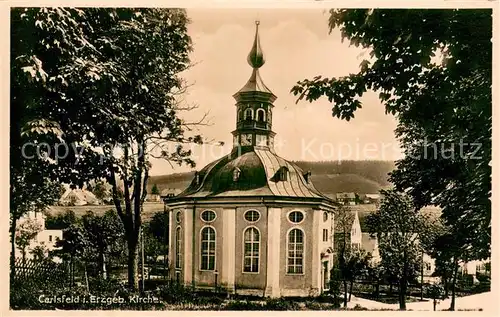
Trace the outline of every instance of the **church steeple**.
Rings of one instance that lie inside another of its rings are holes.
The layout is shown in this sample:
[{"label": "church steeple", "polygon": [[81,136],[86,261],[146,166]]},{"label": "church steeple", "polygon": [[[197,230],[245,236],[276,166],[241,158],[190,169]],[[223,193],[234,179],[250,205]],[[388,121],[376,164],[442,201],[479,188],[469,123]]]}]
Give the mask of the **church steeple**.
[{"label": "church steeple", "polygon": [[277,98],[264,83],[259,73],[259,69],[264,65],[265,61],[264,55],[260,44],[259,29],[260,22],[256,21],[255,35],[252,47],[247,57],[247,62],[252,68],[252,74],[247,82],[237,93],[233,95],[236,101],[237,113],[236,126],[236,130],[232,132],[234,139],[234,146],[251,147],[257,146],[273,150],[273,140],[275,133],[271,130],[272,124],[272,113],[273,103]]}]

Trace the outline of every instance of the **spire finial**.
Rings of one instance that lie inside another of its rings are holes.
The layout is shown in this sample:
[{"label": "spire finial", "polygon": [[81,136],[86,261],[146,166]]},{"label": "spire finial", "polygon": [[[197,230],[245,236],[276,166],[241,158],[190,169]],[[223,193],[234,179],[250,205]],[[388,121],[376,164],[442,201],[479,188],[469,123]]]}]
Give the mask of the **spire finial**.
[{"label": "spire finial", "polygon": [[257,20],[255,22],[256,28],[254,42],[251,50],[247,58],[247,60],[250,66],[251,66],[255,69],[260,68],[265,62],[262,50],[260,44],[260,40],[258,30],[260,22],[261,21]]}]

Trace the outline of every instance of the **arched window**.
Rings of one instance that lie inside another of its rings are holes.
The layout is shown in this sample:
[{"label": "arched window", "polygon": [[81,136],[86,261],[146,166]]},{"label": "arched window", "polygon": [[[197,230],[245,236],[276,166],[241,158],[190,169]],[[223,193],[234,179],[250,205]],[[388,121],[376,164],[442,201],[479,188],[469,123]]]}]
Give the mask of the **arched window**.
[{"label": "arched window", "polygon": [[177,268],[181,268],[182,266],[182,255],[181,251],[182,243],[182,235],[181,237],[182,232],[180,227],[177,227],[176,229],[175,242],[176,240],[175,249],[176,253],[175,262],[175,267]]},{"label": "arched window", "polygon": [[243,120],[243,110],[239,110],[238,112],[237,121],[239,121]]},{"label": "arched window", "polygon": [[200,252],[201,256],[201,263],[200,270],[206,270],[211,271],[215,270],[216,252],[216,233],[214,228],[210,227],[204,227],[201,231],[201,248]]},{"label": "arched window", "polygon": [[288,241],[287,246],[288,250],[287,255],[287,274],[303,274],[304,258],[304,234],[302,230],[295,228],[290,231],[288,235]]},{"label": "arched window", "polygon": [[261,108],[257,110],[257,121],[261,122],[265,122],[266,120],[266,113],[264,109]]},{"label": "arched window", "polygon": [[259,270],[260,245],[260,235],[259,230],[253,227],[249,227],[251,228],[246,229],[244,233],[244,265],[243,272],[257,273]]},{"label": "arched window", "polygon": [[252,108],[247,108],[245,111],[245,120],[253,120],[253,117],[254,113]]},{"label": "arched window", "polygon": [[323,220],[325,223],[328,219],[328,212],[325,211],[323,214]]}]

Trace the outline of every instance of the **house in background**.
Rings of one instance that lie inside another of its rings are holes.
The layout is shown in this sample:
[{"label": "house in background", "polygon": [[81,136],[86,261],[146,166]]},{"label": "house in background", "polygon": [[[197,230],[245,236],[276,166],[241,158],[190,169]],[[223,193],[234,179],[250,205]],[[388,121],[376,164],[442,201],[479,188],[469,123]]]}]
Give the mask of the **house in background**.
[{"label": "house in background", "polygon": [[375,204],[379,203],[380,199],[381,199],[381,195],[379,194],[366,194],[364,195],[367,202],[368,203]]},{"label": "house in background", "polygon": [[349,192],[351,193],[337,193],[336,196],[336,201],[341,204],[348,205],[355,205],[356,203],[356,197],[355,193]]},{"label": "house in background", "polygon": [[161,191],[161,197],[169,199],[174,197],[176,196],[182,192],[180,189],[176,188],[168,188]]},{"label": "house in background", "polygon": [[[32,251],[38,246],[42,246],[45,251],[45,255],[48,255],[48,253],[56,248],[56,242],[62,238],[63,234],[63,230],[51,230],[45,229],[45,221],[46,217],[43,213],[39,212],[30,212],[18,220],[18,226],[24,222],[29,220],[34,221],[40,224],[41,230],[37,234],[31,241],[26,251],[26,258],[31,259],[34,257]],[[16,247],[16,258],[22,258],[22,252]]]},{"label": "house in background", "polygon": [[476,276],[480,274],[492,277],[491,276],[491,263],[490,258],[486,260],[477,260],[465,262],[459,262],[459,273],[463,275],[468,275],[472,276],[472,280],[474,284],[479,283],[479,281]]},{"label": "house in background", "polygon": [[65,206],[73,206],[94,205],[98,205],[99,201],[93,193],[89,191],[85,188],[81,189],[73,189],[66,185],[65,186],[66,190],[59,200],[59,204]]},{"label": "house in background", "polygon": [[160,202],[161,200],[161,196],[158,194],[152,194],[150,193],[146,195],[146,197],[145,201],[148,202]]},{"label": "house in background", "polygon": [[380,256],[378,246],[378,242],[376,238],[370,236],[370,234],[366,232],[362,232],[358,211],[356,210],[350,233],[350,244],[353,249],[362,250],[371,255],[371,262],[374,266],[380,262]]},{"label": "house in background", "polygon": [[[379,245],[377,237],[372,237],[364,224],[364,217],[361,220],[359,210],[362,205],[351,208],[354,215],[349,237],[349,243],[352,249],[362,250],[371,255],[371,265],[377,265],[381,260],[381,256],[379,250]],[[424,283],[433,283],[439,281],[440,278],[432,276],[435,270],[435,262],[433,258],[424,252],[421,256],[422,270],[419,280],[422,278]],[[369,206],[362,209],[364,216],[370,212]],[[377,208],[373,205],[372,205],[373,212]],[[337,238],[337,242],[342,240]],[[417,239],[416,243],[418,243]]]}]

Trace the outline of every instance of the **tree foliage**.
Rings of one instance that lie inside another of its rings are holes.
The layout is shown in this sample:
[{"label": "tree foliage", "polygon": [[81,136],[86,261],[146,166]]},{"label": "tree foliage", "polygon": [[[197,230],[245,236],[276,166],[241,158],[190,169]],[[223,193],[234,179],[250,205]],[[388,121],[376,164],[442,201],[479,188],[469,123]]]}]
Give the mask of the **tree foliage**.
[{"label": "tree foliage", "polygon": [[55,215],[49,214],[46,215],[45,224],[45,228],[49,230],[60,229],[58,230],[63,230],[67,228],[73,224],[77,224],[78,220],[74,211],[70,210],[66,210],[64,213],[59,213]]},{"label": "tree foliage", "polygon": [[154,184],[151,190],[151,194],[155,195],[159,195],[160,193],[160,192],[156,184]]},{"label": "tree foliage", "polygon": [[31,244],[32,241],[38,234],[43,228],[40,222],[32,218],[28,218],[23,221],[20,224],[16,229],[15,238],[15,242],[19,250],[21,251],[23,260],[25,260],[27,251],[27,247]]},{"label": "tree foliage", "polygon": [[369,231],[377,236],[381,259],[381,264],[387,276],[396,279],[399,285],[399,299],[400,309],[406,309],[406,291],[408,284],[417,277],[421,263],[421,256],[423,249],[420,244],[420,240],[427,235],[430,230],[429,221],[413,204],[411,197],[393,190],[381,191],[384,197],[378,210],[374,213],[368,216]]},{"label": "tree foliage", "polygon": [[36,177],[42,180],[55,180],[81,187],[90,180],[105,179],[112,187],[112,197],[127,236],[129,255],[129,286],[137,289],[137,246],[139,232],[142,224],[141,210],[145,197],[150,164],[148,158],[152,155],[177,163],[195,164],[190,158],[190,151],[183,149],[182,144],[188,142],[201,142],[201,136],[185,136],[186,123],[177,116],[182,109],[176,98],[186,87],[179,73],[188,68],[191,40],[187,33],[188,19],[184,10],[174,9],[103,8],[24,8],[12,10],[11,95],[12,122],[16,123],[11,129],[11,147],[15,148],[14,159],[24,158],[21,152],[27,142],[46,145],[42,148],[28,147],[38,153],[33,159],[42,163],[42,174]]},{"label": "tree foliage", "polygon": [[444,222],[457,228],[456,232],[462,232],[459,242],[462,248],[478,259],[488,257],[490,253],[491,233],[491,205],[489,200],[491,193],[491,111],[492,59],[492,11],[488,9],[432,10],[408,10],[362,9],[356,10],[332,10],[329,23],[331,30],[337,28],[350,43],[369,52],[370,58],[362,61],[359,72],[338,78],[325,78],[318,76],[311,80],[299,81],[291,91],[301,99],[312,101],[324,96],[333,104],[332,115],[345,120],[352,119],[356,110],[362,107],[361,98],[367,90],[377,91],[387,113],[395,114],[399,122],[396,132],[406,156],[397,162],[397,167],[390,179],[399,189],[406,191],[412,196],[417,207],[433,204],[442,207]]}]

